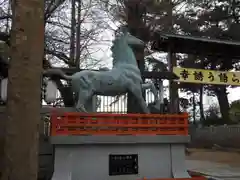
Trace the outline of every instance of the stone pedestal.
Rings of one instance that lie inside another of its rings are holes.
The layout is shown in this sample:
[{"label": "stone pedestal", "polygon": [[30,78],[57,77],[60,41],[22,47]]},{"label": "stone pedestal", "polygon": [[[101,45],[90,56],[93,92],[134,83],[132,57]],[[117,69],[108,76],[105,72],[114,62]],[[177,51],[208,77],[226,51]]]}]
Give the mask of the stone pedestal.
[{"label": "stone pedestal", "polygon": [[[189,136],[179,135],[156,135],[152,136],[134,135],[136,136],[129,135],[101,136],[93,135],[91,136],[55,136],[51,137],[51,141],[55,148],[55,161],[54,174],[52,180],[130,180],[134,180],[146,178],[188,178],[190,177],[187,172],[185,166],[185,145],[190,140]],[[136,158],[134,167],[136,171],[133,173],[130,172],[132,167],[129,167],[132,165],[129,160],[129,156]],[[117,176],[115,170],[117,166],[122,166],[129,169],[118,169],[117,171],[122,171]],[[120,158],[117,165],[113,165],[113,161],[111,157]],[[124,156],[127,160],[121,160]]]}]

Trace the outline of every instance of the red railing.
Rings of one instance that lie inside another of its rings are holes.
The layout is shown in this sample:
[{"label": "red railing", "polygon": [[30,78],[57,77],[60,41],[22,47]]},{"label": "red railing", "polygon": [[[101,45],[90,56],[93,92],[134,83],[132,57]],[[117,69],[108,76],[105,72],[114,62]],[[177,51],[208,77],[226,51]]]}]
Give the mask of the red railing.
[{"label": "red railing", "polygon": [[51,136],[62,135],[188,135],[188,117],[187,113],[170,115],[146,114],[119,114],[83,113],[61,113],[53,112],[51,115]]}]

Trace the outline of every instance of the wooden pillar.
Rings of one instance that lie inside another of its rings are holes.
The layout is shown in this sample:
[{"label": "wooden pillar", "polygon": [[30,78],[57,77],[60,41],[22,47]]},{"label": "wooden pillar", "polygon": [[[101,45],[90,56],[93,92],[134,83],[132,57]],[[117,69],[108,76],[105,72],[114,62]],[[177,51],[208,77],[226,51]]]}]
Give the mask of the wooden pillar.
[{"label": "wooden pillar", "polygon": [[[170,113],[178,113],[179,111],[179,105],[178,90],[178,86],[177,82],[176,82],[173,80],[169,80],[169,97],[170,109]],[[174,55],[172,51],[172,47],[170,44],[168,51],[168,61],[169,71],[172,72],[173,72],[173,67],[176,66],[176,58],[175,53]]]},{"label": "wooden pillar", "polygon": [[[169,100],[170,106],[169,108],[171,113],[175,113],[179,112],[178,92],[178,85],[175,81],[171,80],[169,80]],[[169,71],[172,72],[173,72],[173,67],[176,66],[176,55],[172,52],[173,48],[174,48],[172,43],[170,41],[168,49],[168,63]],[[167,25],[169,26],[168,29],[169,33],[172,33],[173,31],[173,8],[174,6],[172,0],[168,0],[169,5],[168,8],[167,12],[169,20],[168,21],[169,24]]]}]

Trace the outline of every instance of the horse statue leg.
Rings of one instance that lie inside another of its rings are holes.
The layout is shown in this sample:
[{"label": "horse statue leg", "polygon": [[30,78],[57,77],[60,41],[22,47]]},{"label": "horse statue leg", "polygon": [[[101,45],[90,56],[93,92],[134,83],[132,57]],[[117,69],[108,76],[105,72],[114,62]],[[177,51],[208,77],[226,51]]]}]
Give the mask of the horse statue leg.
[{"label": "horse statue leg", "polygon": [[142,84],[142,89],[143,91],[147,89],[151,89],[149,90],[153,93],[154,97],[154,104],[159,107],[160,107],[160,102],[161,104],[160,100],[157,90],[153,83],[149,82],[147,83]]},{"label": "horse statue leg", "polygon": [[93,90],[85,89],[82,88],[78,93],[78,100],[76,104],[76,107],[77,111],[83,112],[87,113],[87,112],[84,106],[88,100],[92,97],[93,94],[91,93],[92,91]]},{"label": "horse statue leg", "polygon": [[87,112],[92,113],[94,113],[98,111],[96,110],[100,107],[101,103],[101,99],[98,97],[97,96],[97,95],[94,95],[88,99],[84,106]]},{"label": "horse statue leg", "polygon": [[140,86],[135,84],[130,84],[128,87],[130,92],[133,94],[138,102],[142,109],[145,114],[149,114],[150,112],[144,99],[142,95],[142,88],[140,84]]}]

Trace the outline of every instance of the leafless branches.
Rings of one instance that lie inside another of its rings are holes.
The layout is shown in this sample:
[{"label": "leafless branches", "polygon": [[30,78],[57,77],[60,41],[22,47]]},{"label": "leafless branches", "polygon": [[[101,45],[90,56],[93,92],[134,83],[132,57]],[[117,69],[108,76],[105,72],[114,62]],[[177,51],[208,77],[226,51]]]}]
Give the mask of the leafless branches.
[{"label": "leafless branches", "polygon": [[[107,17],[102,15],[105,13],[100,12],[99,3],[91,0],[85,1],[81,3],[78,1],[71,1],[74,3],[72,7],[77,7],[78,12],[74,16],[75,21],[71,21],[71,9],[69,5],[69,1],[61,0],[47,0],[45,10],[45,25],[46,29],[45,38],[45,47],[46,59],[50,61],[51,65],[52,63],[61,64],[67,66],[80,66],[83,61],[85,65],[90,57],[91,60],[91,54],[98,51],[94,45],[99,44],[101,39],[99,35],[101,33],[109,26],[106,20]],[[9,38],[9,34],[11,25],[11,12],[10,7],[9,0],[0,0],[0,40],[7,42]],[[70,50],[75,48],[72,55],[74,60],[70,61]],[[69,40],[74,37],[73,44],[70,48],[71,41]]]}]

